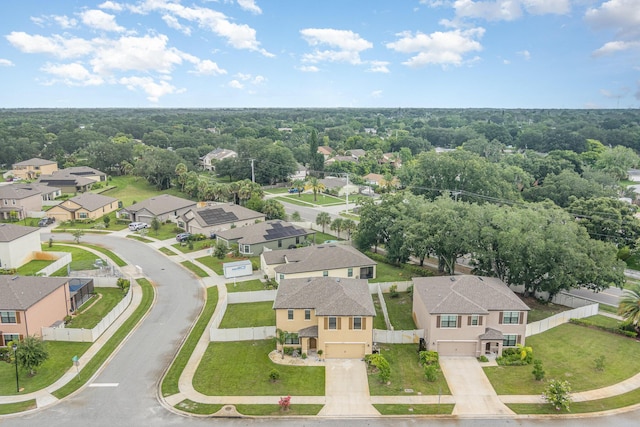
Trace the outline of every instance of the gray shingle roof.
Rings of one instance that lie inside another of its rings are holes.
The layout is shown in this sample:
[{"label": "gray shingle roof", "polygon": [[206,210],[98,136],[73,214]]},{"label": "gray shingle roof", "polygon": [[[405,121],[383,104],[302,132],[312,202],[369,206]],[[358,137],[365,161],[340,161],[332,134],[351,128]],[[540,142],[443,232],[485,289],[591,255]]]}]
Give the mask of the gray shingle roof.
[{"label": "gray shingle roof", "polygon": [[[89,211],[94,211],[112,203],[117,203],[118,199],[98,194],[90,193],[83,193],[68,200],[78,204]],[[60,206],[64,208],[63,204],[58,206]]]},{"label": "gray shingle roof", "polygon": [[152,197],[125,208],[126,211],[134,213],[144,209],[148,210],[152,214],[158,216],[186,208],[196,206],[196,202],[167,194],[163,194],[161,195]]},{"label": "gray shingle roof", "polygon": [[99,176],[106,176],[106,173],[100,171],[96,169],[86,166],[78,166],[76,167],[69,167],[55,173],[53,174],[61,173],[63,172],[69,174],[80,176],[94,175]]},{"label": "gray shingle roof", "polygon": [[8,185],[0,186],[0,199],[14,199],[19,200],[30,197],[36,195],[40,195],[41,191],[37,188],[33,186],[19,185],[14,184]]},{"label": "gray shingle roof", "polygon": [[318,278],[284,279],[279,285],[273,307],[275,309],[315,309],[316,315],[321,316],[375,316],[375,311],[367,280],[361,279],[353,279],[320,277]]},{"label": "gray shingle roof", "polygon": [[501,331],[491,328],[486,328],[485,333],[480,335],[479,338],[482,340],[501,340],[505,337]]},{"label": "gray shingle roof", "polygon": [[[201,226],[213,226],[221,224],[234,223],[232,222],[264,218],[264,214],[246,208],[238,205],[221,203],[200,208],[191,209],[190,212],[192,212],[197,223]],[[186,214],[182,216],[184,218]]]},{"label": "gray shingle roof", "polygon": [[26,310],[68,282],[68,278],[34,277],[36,276],[0,276],[0,310]]},{"label": "gray shingle roof", "polygon": [[279,220],[271,220],[251,225],[231,229],[218,232],[218,236],[228,241],[232,241],[237,240],[239,244],[257,244],[287,238],[299,236],[305,236],[316,232],[310,231],[287,222]]},{"label": "gray shingle roof", "polygon": [[0,223],[0,242],[9,242],[34,232],[39,232],[39,228],[23,226],[6,223]]},{"label": "gray shingle roof", "polygon": [[335,244],[324,244],[320,245],[292,249],[273,251],[263,253],[266,265],[272,265],[283,264],[274,268],[277,273],[287,274],[355,267],[372,266],[377,264],[376,262],[349,245]]},{"label": "gray shingle roof", "polygon": [[486,314],[490,311],[508,310],[521,311],[530,310],[511,289],[503,282],[497,278],[468,275],[460,275],[458,276],[421,277],[413,277],[414,292],[418,292],[425,304],[427,311],[432,314]]},{"label": "gray shingle roof", "polygon": [[14,164],[14,166],[40,166],[52,164],[56,164],[57,162],[50,160],[43,159],[39,158],[33,158],[31,159],[19,162]]},{"label": "gray shingle roof", "polygon": [[71,174],[62,170],[49,175],[42,175],[38,178],[37,182],[55,186],[68,186],[72,185],[79,186],[84,186],[89,185],[95,183],[95,180],[90,179],[82,176]]}]

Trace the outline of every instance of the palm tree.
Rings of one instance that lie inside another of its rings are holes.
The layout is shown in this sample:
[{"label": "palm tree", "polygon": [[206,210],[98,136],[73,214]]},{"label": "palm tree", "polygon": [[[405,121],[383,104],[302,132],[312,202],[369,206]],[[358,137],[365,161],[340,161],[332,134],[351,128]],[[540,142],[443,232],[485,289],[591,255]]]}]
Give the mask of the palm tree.
[{"label": "palm tree", "polygon": [[343,220],[342,225],[343,230],[345,230],[348,234],[348,240],[352,239],[351,238],[351,233],[356,229],[356,225],[355,223],[352,219],[348,219],[348,218]]},{"label": "palm tree", "polygon": [[325,190],[325,186],[319,179],[315,177],[311,177],[305,186],[305,189],[309,190],[308,189],[312,190],[314,197],[314,201],[317,201],[317,194]]},{"label": "palm tree", "polygon": [[625,325],[633,325],[637,330],[640,329],[640,284],[634,284],[631,288],[625,290],[623,296],[620,300],[618,308],[618,314],[622,316]]},{"label": "palm tree", "polygon": [[178,177],[178,181],[181,185],[181,191],[184,191],[184,188],[186,180],[186,174],[188,170],[187,166],[183,163],[178,163],[175,168],[175,172]]},{"label": "palm tree", "polygon": [[334,219],[330,226],[330,229],[337,232],[337,237],[340,238],[340,231],[343,230],[343,219],[341,218],[337,218],[335,219]]},{"label": "palm tree", "polygon": [[322,231],[324,235],[325,232],[325,226],[331,224],[331,217],[329,213],[325,212],[321,212],[317,215],[316,220],[316,224],[322,226]]},{"label": "palm tree", "polygon": [[295,188],[298,192],[298,196],[301,197],[301,194],[302,192],[305,188],[305,181],[301,179],[295,179],[292,183],[292,187]]}]

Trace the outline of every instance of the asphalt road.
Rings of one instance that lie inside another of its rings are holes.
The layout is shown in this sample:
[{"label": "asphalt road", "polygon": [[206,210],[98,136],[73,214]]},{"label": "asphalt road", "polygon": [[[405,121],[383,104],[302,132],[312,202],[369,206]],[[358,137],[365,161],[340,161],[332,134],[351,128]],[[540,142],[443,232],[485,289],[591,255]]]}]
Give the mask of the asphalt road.
[{"label": "asphalt road", "polygon": [[[158,381],[174,355],[192,323],[201,309],[203,290],[198,280],[180,266],[168,261],[165,256],[144,244],[133,240],[102,236],[85,235],[83,241],[104,244],[130,263],[142,267],[144,274],[156,284],[157,299],[149,315],[96,377],[77,394],[62,401],[50,408],[30,414],[24,414],[13,417],[0,417],[0,426],[22,427],[41,426],[52,427],[153,426],[211,425],[224,426],[317,426],[392,427],[419,426],[427,423],[444,427],[560,426],[565,427],[598,427],[604,425],[615,427],[637,426],[640,410],[606,417],[555,419],[506,418],[490,419],[425,419],[419,418],[401,419],[397,418],[375,419],[217,419],[181,416],[173,413],[162,406],[156,398]],[[56,234],[57,241],[63,237]]]}]

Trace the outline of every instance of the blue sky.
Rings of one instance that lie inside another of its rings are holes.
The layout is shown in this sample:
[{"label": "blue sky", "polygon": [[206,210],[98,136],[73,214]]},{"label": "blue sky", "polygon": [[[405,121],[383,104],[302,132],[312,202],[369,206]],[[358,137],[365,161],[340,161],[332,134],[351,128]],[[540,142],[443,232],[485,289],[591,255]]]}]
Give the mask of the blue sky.
[{"label": "blue sky", "polygon": [[0,108],[59,107],[184,107],[188,108],[255,107],[355,107],[636,108],[640,107],[640,0],[316,0],[170,0],[82,1],[25,0],[12,2],[0,15],[0,94]]}]

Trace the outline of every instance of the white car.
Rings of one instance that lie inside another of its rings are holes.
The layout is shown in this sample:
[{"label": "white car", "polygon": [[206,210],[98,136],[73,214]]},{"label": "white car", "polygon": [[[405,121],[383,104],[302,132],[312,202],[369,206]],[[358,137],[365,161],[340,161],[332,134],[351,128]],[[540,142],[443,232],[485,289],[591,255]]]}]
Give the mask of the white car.
[{"label": "white car", "polygon": [[133,222],[129,224],[128,227],[131,231],[137,231],[149,227],[149,224],[148,224],[141,222]]}]

